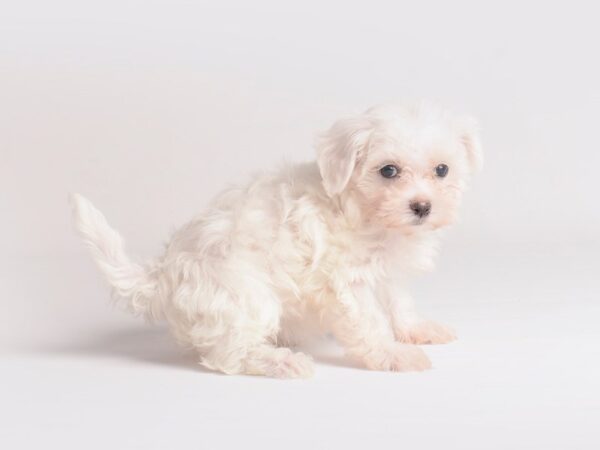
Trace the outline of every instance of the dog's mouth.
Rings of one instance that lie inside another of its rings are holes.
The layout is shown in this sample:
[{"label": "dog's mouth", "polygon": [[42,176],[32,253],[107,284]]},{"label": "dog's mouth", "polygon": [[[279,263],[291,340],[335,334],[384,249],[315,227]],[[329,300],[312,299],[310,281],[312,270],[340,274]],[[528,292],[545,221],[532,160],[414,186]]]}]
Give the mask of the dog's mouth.
[{"label": "dog's mouth", "polygon": [[424,224],[427,220],[427,218],[425,217],[421,217],[419,218],[415,218],[411,223],[412,226],[420,226]]}]

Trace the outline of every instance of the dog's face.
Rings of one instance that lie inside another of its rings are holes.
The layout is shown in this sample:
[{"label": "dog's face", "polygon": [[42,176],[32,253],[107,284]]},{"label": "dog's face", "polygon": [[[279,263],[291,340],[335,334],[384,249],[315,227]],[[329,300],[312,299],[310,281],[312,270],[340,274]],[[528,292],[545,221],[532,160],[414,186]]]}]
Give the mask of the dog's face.
[{"label": "dog's face", "polygon": [[472,173],[481,166],[482,157],[475,122],[469,118],[455,118],[436,108],[421,105],[409,108],[387,107],[374,108],[358,116],[338,121],[323,137],[317,145],[319,166],[326,192],[331,197],[345,195],[355,198],[365,217],[386,227],[398,229],[408,232],[425,229],[435,229],[452,223],[455,219],[461,195]]}]

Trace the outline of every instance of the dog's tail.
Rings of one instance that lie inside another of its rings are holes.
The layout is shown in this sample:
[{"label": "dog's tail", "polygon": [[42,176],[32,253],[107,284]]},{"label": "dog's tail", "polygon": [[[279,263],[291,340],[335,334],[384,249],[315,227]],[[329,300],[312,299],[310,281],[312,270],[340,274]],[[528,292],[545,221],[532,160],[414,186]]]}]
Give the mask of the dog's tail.
[{"label": "dog's tail", "polygon": [[132,262],[125,253],[122,237],[109,226],[103,214],[94,207],[90,201],[78,194],[71,194],[69,199],[73,210],[73,215],[76,229],[91,251],[93,258],[113,289],[113,296],[125,300],[127,308],[135,314],[142,314],[151,319],[157,319],[161,317],[160,304],[156,301],[158,284],[155,271]]}]

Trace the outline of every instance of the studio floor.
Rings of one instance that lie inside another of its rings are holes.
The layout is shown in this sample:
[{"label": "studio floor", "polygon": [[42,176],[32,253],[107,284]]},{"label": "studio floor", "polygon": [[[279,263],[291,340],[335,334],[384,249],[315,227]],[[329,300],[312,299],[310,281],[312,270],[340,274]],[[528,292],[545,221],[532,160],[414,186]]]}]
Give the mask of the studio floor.
[{"label": "studio floor", "polygon": [[163,327],[143,323],[108,305],[108,291],[85,253],[55,257],[31,257],[4,261],[1,274],[0,448],[121,449],[227,449],[232,448],[289,449],[381,448],[430,449],[600,449],[600,320],[597,249],[589,245],[537,246],[492,246],[484,243],[461,253],[458,245],[448,251],[455,255],[443,258],[437,271],[421,280],[415,288],[425,315],[456,327],[460,340],[448,345],[426,347],[435,368],[423,373],[377,373],[351,366],[332,342],[323,341],[308,350],[316,357],[316,373],[313,379],[289,381],[243,376],[224,376],[201,369],[193,356],[176,347]]}]

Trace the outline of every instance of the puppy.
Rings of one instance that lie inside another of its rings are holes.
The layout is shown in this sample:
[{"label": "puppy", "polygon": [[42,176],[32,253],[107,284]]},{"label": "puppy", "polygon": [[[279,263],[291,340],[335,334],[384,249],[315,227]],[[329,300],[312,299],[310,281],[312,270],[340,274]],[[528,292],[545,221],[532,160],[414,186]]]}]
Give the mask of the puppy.
[{"label": "puppy", "polygon": [[290,348],[296,336],[316,323],[322,331],[331,333],[350,356],[369,369],[391,371],[420,371],[432,367],[428,358],[417,344],[440,344],[456,339],[451,329],[417,315],[406,282],[415,274],[432,268],[440,230],[455,220],[462,193],[473,173],[481,167],[482,159],[476,124],[471,118],[455,117],[440,109],[423,104],[407,107],[384,106],[372,108],[361,114],[339,120],[317,140],[317,163],[295,165],[257,178],[245,186],[229,189],[220,194],[207,210],[175,232],[162,257],[144,266],[131,261],[124,251],[122,238],[88,200],[76,194],[71,197],[76,227],[114,291],[132,312],[154,320],[165,319],[177,341],[196,350],[203,366],[229,374],[247,374],[289,378],[310,376],[314,370],[311,358]]}]

